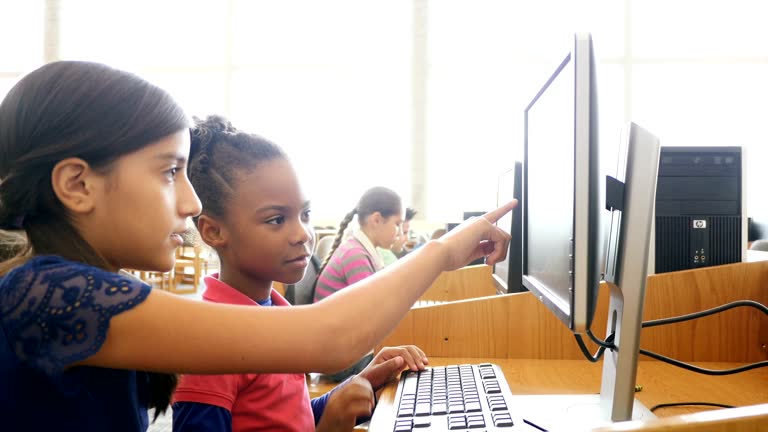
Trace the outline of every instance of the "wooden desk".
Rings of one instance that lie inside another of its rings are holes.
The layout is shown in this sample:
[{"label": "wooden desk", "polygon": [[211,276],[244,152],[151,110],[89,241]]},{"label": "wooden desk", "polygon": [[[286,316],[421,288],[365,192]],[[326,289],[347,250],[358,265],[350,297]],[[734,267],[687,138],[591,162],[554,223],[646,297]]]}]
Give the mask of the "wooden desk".
[{"label": "wooden desk", "polygon": [[421,296],[419,300],[423,301],[444,302],[463,300],[496,295],[496,288],[492,277],[493,267],[483,264],[481,265],[467,266],[456,271],[443,272]]},{"label": "wooden desk", "polygon": [[[636,393],[636,398],[648,408],[664,403],[701,401],[743,406],[768,403],[768,368],[757,369],[738,374],[718,377],[696,374],[656,361],[639,361],[637,383],[642,386],[642,391]],[[495,359],[432,357],[429,364],[435,366],[453,364],[492,362],[500,366],[513,394],[518,395],[562,394],[595,394],[600,392],[601,363],[593,363],[583,360]],[[391,383],[382,392],[369,429],[372,432],[382,431],[394,415],[393,401],[397,383]],[[658,409],[655,413],[659,418],[714,409],[707,407],[678,407]],[[697,365],[714,369],[723,369],[738,366],[733,363],[697,363]]]},{"label": "wooden desk", "polygon": [[[573,394],[598,393],[600,385],[601,365],[587,362],[576,346],[572,333],[529,292],[463,300],[412,309],[380,346],[417,344],[430,356],[433,365],[492,362],[501,366],[514,394]],[[739,410],[726,410],[724,425],[709,427],[693,417],[710,413],[688,414],[693,420],[681,419],[680,413],[705,410],[701,408],[666,408],[655,413],[660,417],[675,416],[675,424],[628,430],[673,431],[705,430],[710,431],[768,431],[768,367],[729,376],[715,377],[698,374],[641,357],[636,382],[644,387],[635,397],[649,408],[660,403],[687,402],[717,402],[739,406],[751,405],[742,416]],[[717,368],[727,368],[768,359],[768,318],[756,309],[739,308],[697,320],[667,326],[647,328],[642,331],[641,347],[687,362]],[[643,319],[648,320],[677,316],[718,306],[732,301],[750,299],[768,305],[768,261],[755,259],[749,262],[648,276]],[[391,411],[393,386],[382,395],[371,430],[380,430]],[[602,337],[607,322],[607,290],[602,290],[592,328]],[[587,341],[592,353],[596,346]],[[627,425],[616,426],[617,432]]]}]

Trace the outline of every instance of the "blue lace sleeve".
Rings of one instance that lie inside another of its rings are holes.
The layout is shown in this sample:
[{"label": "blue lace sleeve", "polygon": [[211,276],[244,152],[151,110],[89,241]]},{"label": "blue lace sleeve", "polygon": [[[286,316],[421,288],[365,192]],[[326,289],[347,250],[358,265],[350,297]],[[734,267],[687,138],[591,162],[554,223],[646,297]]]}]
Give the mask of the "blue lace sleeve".
[{"label": "blue lace sleeve", "polygon": [[98,352],[105,340],[111,317],[139,305],[150,293],[151,287],[135,278],[106,271],[87,265],[71,262],[58,257],[45,256],[35,258],[6,275],[0,282],[0,320],[11,348],[20,362],[28,364],[50,375],[59,375],[66,366],[86,358]]}]

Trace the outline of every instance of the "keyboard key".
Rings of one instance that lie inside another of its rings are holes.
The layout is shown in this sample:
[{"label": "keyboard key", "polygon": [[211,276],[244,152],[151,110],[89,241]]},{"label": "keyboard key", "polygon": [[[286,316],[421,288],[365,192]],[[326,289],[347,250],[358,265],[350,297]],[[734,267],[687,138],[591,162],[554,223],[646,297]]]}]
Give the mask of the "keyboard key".
[{"label": "keyboard key", "polygon": [[480,428],[484,428],[485,426],[485,421],[481,419],[479,420],[471,421],[467,420],[467,428],[469,429]]},{"label": "keyboard key", "polygon": [[482,379],[491,379],[496,377],[495,372],[492,365],[488,364],[480,364],[482,365],[478,365],[478,371]]},{"label": "keyboard key", "polygon": [[395,424],[394,432],[411,432],[413,427],[413,423],[412,420],[408,419],[409,420],[397,420]]},{"label": "keyboard key", "polygon": [[483,383],[484,389],[487,394],[497,394],[501,393],[501,390],[497,380],[490,380]]},{"label": "keyboard key", "polygon": [[465,416],[448,416],[448,430],[466,429],[467,425]]},{"label": "keyboard key", "polygon": [[431,408],[430,403],[418,403],[415,408],[414,415],[417,416],[425,416],[430,414]]},{"label": "keyboard key", "polygon": [[413,428],[426,428],[431,426],[431,422],[430,418],[426,417],[428,418],[420,417],[422,418],[414,418],[413,423]]},{"label": "keyboard key", "polygon": [[416,392],[418,380],[418,376],[416,372],[408,372],[404,381],[403,386],[403,390],[402,394],[404,395],[415,394]]},{"label": "keyboard key", "polygon": [[479,396],[465,396],[464,399],[465,404],[471,402],[478,402],[478,404],[480,400]]},{"label": "keyboard key", "polygon": [[412,409],[402,409],[404,410],[399,410],[398,413],[397,417],[412,417],[414,413],[414,410]]},{"label": "keyboard key", "polygon": [[511,416],[508,412],[503,412],[499,413],[493,413],[492,416],[495,427],[509,427],[513,426],[513,422]]},{"label": "keyboard key", "polygon": [[474,412],[478,412],[482,410],[481,404],[478,402],[469,402],[465,404],[465,409],[467,413]]},{"label": "keyboard key", "polygon": [[446,403],[436,403],[432,405],[432,413],[433,415],[437,415],[446,414],[447,412],[447,407]]}]

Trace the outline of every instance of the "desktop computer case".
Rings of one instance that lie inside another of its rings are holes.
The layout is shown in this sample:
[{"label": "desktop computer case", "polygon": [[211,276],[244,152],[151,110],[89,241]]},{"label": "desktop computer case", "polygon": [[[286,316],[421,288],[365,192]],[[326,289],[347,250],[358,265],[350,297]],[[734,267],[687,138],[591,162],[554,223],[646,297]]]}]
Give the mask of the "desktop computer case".
[{"label": "desktop computer case", "polygon": [[743,149],[739,147],[667,147],[661,146],[652,245],[648,273],[660,273],[740,262],[745,258],[747,234]]}]

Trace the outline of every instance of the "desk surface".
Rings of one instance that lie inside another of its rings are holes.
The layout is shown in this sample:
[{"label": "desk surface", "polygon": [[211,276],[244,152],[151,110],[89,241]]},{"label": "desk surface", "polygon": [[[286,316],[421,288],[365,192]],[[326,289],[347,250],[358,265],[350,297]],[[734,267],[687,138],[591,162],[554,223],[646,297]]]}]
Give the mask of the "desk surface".
[{"label": "desk surface", "polygon": [[[637,384],[642,386],[642,391],[636,393],[636,398],[648,408],[664,403],[685,402],[714,402],[737,406],[755,405],[768,402],[768,368],[762,368],[728,376],[711,376],[696,374],[658,361],[642,360],[638,364]],[[583,360],[482,359],[474,358],[432,358],[429,364],[435,366],[454,364],[491,362],[500,366],[513,393],[517,395],[552,394],[570,394],[599,393],[602,368],[602,362],[593,364]],[[379,432],[394,413],[393,401],[397,383],[391,383],[382,391],[369,431]],[[660,409],[655,412],[658,418],[696,412],[713,408],[705,407],[676,407]],[[724,369],[739,366],[732,363],[695,363],[699,366],[714,369]]]}]

